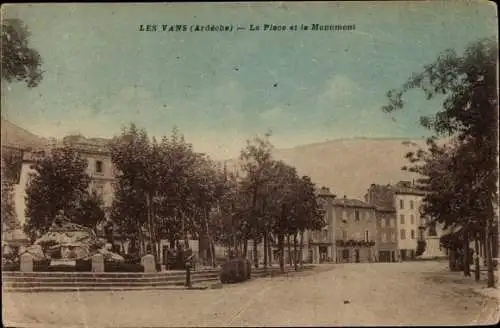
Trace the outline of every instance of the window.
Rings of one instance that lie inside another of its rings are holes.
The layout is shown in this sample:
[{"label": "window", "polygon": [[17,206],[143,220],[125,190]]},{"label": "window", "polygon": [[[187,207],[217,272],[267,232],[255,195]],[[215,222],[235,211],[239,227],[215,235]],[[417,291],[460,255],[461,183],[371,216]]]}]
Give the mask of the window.
[{"label": "window", "polygon": [[355,210],[354,214],[355,212],[355,220],[357,223],[360,219],[360,214],[358,210]]},{"label": "window", "polygon": [[404,229],[401,229],[400,232],[400,238],[401,240],[405,240],[406,238],[406,233]]},{"label": "window", "polygon": [[347,231],[343,230],[342,233],[342,238],[344,241],[347,240]]},{"label": "window", "polygon": [[400,224],[405,224],[405,218],[403,214],[401,214],[400,217]]},{"label": "window", "polygon": [[412,213],[410,216],[410,223],[413,224],[414,224],[414,220],[415,222],[414,217],[414,216]]},{"label": "window", "polygon": [[415,239],[415,230],[412,229],[411,232],[411,239]]},{"label": "window", "polygon": [[414,201],[412,200],[410,200],[410,209],[414,209]]},{"label": "window", "polygon": [[419,238],[420,240],[424,240],[424,229],[419,229]]},{"label": "window", "polygon": [[347,223],[347,214],[346,210],[343,210],[342,213],[342,219],[343,223]]},{"label": "window", "polygon": [[391,240],[392,242],[396,242],[396,234],[393,230],[391,233]]},{"label": "window", "polygon": [[103,162],[99,160],[96,160],[95,165],[95,172],[98,173],[103,173]]},{"label": "window", "polygon": [[386,224],[385,219],[381,219],[380,224],[381,228],[385,228]]},{"label": "window", "polygon": [[386,241],[387,243],[387,238],[386,233],[382,233],[381,236],[381,241],[385,243]]},{"label": "window", "polygon": [[365,230],[364,237],[365,242],[368,242],[369,240],[369,231],[367,230]]},{"label": "window", "polygon": [[433,237],[437,236],[436,225],[436,224],[437,223],[433,222],[429,225],[429,236],[433,236]]},{"label": "window", "polygon": [[424,226],[426,225],[426,219],[425,218],[421,218],[421,225]]},{"label": "window", "polygon": [[390,225],[391,228],[395,228],[395,225],[396,219],[389,219]]},{"label": "window", "polygon": [[400,199],[400,209],[404,209],[404,200],[402,199]]},{"label": "window", "polygon": [[328,237],[328,230],[323,230],[322,233],[322,238],[326,240]]}]

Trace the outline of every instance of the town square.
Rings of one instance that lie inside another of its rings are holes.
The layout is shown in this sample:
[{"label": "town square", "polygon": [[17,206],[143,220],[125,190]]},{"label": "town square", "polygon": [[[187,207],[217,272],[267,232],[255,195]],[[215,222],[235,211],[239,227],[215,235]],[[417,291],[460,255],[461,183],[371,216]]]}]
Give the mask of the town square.
[{"label": "town square", "polygon": [[400,2],[275,3],[202,4],[124,4],[2,5],[2,116],[1,120],[2,224],[2,320],[5,327],[132,327],[347,326],[494,325],[499,319],[498,276],[498,53],[497,24],[492,4],[478,1]]}]

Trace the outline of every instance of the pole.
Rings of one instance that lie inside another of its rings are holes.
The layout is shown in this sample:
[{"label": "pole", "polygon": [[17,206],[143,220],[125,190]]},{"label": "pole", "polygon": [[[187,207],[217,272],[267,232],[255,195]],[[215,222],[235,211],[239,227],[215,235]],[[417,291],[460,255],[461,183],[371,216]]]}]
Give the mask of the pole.
[{"label": "pole", "polygon": [[480,279],[480,271],[479,252],[479,241],[476,237],[475,244],[475,252],[474,256],[475,274],[475,281],[479,281]]},{"label": "pole", "polygon": [[491,243],[492,243],[491,238],[491,221],[489,217],[487,217],[486,228],[486,245],[485,245],[487,264],[487,287],[490,288],[494,288],[495,286],[493,268],[492,254]]}]

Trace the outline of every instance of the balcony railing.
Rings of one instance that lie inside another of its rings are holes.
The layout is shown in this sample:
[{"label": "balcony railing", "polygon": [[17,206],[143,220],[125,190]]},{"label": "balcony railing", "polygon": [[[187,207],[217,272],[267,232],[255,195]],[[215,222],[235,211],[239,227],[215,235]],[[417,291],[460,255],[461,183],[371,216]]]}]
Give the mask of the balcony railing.
[{"label": "balcony railing", "polygon": [[350,239],[352,240],[336,240],[336,246],[341,247],[371,247],[375,246],[376,242],[372,240],[368,241],[362,240],[354,240]]}]

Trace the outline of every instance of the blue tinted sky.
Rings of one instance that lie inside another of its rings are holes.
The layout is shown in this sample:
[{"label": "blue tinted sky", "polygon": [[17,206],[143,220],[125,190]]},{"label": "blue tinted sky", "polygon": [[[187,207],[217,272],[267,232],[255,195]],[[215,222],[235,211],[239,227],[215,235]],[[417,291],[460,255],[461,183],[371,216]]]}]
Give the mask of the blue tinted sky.
[{"label": "blue tinted sky", "polygon": [[[102,5],[17,5],[3,8],[5,16],[21,18],[32,31],[31,43],[43,56],[45,76],[39,87],[30,90],[18,82],[2,89],[2,115],[38,135],[58,137],[70,133],[107,137],[117,134],[122,126],[132,121],[157,136],[168,133],[176,124],[198,151],[208,152],[217,158],[234,157],[247,137],[272,129],[276,146],[282,148],[339,138],[362,137],[421,137],[428,133],[418,126],[418,116],[438,110],[439,103],[426,101],[422,93],[409,94],[407,110],[393,117],[383,113],[379,108],[386,103],[385,92],[403,83],[411,73],[431,62],[447,47],[461,51],[469,43],[479,38],[497,35],[496,6],[485,1],[463,2],[432,2],[382,3],[359,2],[343,3],[234,4]],[[228,24],[356,24],[356,31],[332,32],[293,31],[281,32],[209,32],[147,33],[138,31],[138,24],[220,24]]]}]

